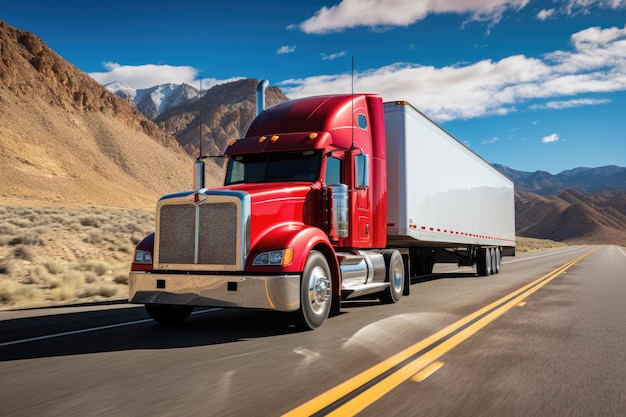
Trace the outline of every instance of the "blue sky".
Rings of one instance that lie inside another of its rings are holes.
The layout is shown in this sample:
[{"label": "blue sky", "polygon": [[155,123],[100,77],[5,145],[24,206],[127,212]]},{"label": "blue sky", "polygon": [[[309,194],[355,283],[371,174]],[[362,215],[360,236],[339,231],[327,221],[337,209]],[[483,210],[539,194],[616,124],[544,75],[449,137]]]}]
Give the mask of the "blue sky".
[{"label": "blue sky", "polygon": [[626,166],[626,0],[415,0],[191,1],[110,1],[100,2],[37,0],[5,3],[0,11],[0,18],[16,28],[35,33],[61,56],[102,83],[123,81],[139,89],[169,82],[208,86],[239,78],[266,78],[291,98],[320,94],[350,92],[352,87],[352,65],[354,61],[354,92],[380,93],[386,101],[401,99],[410,102],[487,160],[524,171],[544,170],[553,173],[572,168],[611,165]]}]

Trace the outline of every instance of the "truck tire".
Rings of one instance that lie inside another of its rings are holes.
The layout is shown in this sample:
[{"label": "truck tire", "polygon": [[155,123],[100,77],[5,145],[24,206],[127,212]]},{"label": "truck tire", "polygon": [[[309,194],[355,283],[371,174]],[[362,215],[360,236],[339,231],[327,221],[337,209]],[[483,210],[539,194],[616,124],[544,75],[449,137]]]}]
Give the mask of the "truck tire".
[{"label": "truck tire", "polygon": [[332,302],[332,278],[329,266],[325,257],[319,251],[312,251],[309,255],[303,273],[301,284],[300,308],[298,312],[299,323],[302,328],[308,330],[312,330],[321,326],[329,316]]},{"label": "truck tire", "polygon": [[487,248],[481,248],[483,247],[477,249],[476,254],[476,258],[477,274],[480,276],[487,276],[492,273],[492,269],[491,250]]},{"label": "truck tire", "polygon": [[501,266],[501,252],[500,248],[495,248],[494,251],[495,262],[494,263],[495,267],[493,273],[497,274],[500,272]]},{"label": "truck tire", "polygon": [[158,304],[146,304],[145,308],[150,317],[161,324],[166,325],[174,325],[179,324],[185,321],[193,311],[194,307],[190,306],[164,305]]},{"label": "truck tire", "polygon": [[491,274],[496,274],[497,269],[496,266],[497,266],[497,262],[495,252],[496,252],[495,248],[492,248],[488,251],[490,251],[491,263]]},{"label": "truck tire", "polygon": [[405,273],[404,263],[402,256],[398,250],[386,249],[381,252],[385,261],[386,269],[386,277],[385,282],[389,282],[389,287],[380,293],[380,301],[387,304],[395,303],[400,300],[404,289]]}]

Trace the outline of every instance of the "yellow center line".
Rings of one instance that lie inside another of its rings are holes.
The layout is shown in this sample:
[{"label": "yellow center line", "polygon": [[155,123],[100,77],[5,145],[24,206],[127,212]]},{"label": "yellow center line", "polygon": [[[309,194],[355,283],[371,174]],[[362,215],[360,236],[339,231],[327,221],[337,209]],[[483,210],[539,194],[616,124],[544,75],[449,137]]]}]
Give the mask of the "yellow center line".
[{"label": "yellow center line", "polygon": [[580,256],[508,295],[469,315],[415,344],[329,390],[285,414],[284,417],[319,415],[334,416],[353,416],[367,407],[449,351],[539,289],[596,250],[594,250]]}]

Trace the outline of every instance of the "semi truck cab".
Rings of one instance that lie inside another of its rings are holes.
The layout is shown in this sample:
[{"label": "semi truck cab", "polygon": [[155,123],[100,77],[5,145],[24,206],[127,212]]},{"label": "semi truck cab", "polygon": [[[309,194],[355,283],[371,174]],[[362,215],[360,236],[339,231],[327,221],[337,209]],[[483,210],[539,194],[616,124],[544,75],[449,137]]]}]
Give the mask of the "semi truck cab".
[{"label": "semi truck cab", "polygon": [[144,304],[150,316],[160,323],[177,323],[186,319],[196,306],[267,309],[294,313],[297,323],[309,330],[323,325],[331,310],[339,310],[340,300],[375,293],[384,302],[395,303],[408,288],[403,257],[398,249],[386,249],[386,152],[383,102],[380,96],[372,94],[322,96],[284,102],[263,111],[253,121],[244,138],[232,141],[225,152],[228,162],[223,187],[207,190],[199,179],[193,190],[164,196],[157,203],[155,232],[138,245],[129,278],[129,302]]}]

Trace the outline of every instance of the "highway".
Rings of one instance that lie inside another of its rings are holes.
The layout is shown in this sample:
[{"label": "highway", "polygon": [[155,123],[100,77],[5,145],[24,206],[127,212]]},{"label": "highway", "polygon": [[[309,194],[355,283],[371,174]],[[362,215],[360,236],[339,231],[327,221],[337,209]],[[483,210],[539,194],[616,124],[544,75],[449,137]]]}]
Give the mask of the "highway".
[{"label": "highway", "polygon": [[162,327],[149,319],[142,306],[114,303],[0,312],[0,415],[5,416],[353,416],[626,416],[626,248],[614,246],[576,246],[504,258],[500,274],[477,278],[472,269],[446,265],[436,267],[435,274],[419,279],[411,285],[411,295],[389,306],[370,299],[343,303],[341,312],[315,331],[297,331],[287,314],[259,311],[208,309],[195,312],[181,327]]}]

